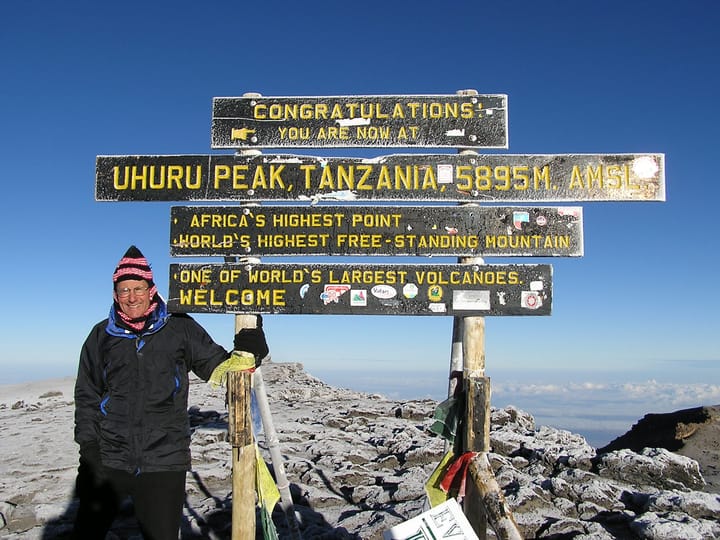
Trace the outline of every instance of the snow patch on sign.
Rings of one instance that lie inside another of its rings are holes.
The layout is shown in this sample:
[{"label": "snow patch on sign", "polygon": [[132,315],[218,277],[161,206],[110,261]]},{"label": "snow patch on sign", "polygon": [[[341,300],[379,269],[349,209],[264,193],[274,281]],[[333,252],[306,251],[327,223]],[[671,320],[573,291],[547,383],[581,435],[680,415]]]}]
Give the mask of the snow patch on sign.
[{"label": "snow patch on sign", "polygon": [[321,201],[331,200],[338,201],[353,201],[358,199],[356,191],[346,190],[332,192],[317,194],[312,196],[302,195],[297,196],[299,200],[309,200],[312,205],[316,204]]},{"label": "snow patch on sign", "polygon": [[304,161],[299,157],[295,157],[287,155],[279,155],[271,158],[264,158],[263,161],[265,163],[301,163]]},{"label": "snow patch on sign", "polygon": [[336,120],[337,124],[341,126],[353,126],[366,125],[370,125],[371,121],[369,118],[353,118],[349,119],[340,119]]},{"label": "snow patch on sign", "polygon": [[659,170],[659,168],[654,158],[647,156],[637,157],[633,162],[632,167],[633,173],[639,178],[645,179],[654,177]]}]

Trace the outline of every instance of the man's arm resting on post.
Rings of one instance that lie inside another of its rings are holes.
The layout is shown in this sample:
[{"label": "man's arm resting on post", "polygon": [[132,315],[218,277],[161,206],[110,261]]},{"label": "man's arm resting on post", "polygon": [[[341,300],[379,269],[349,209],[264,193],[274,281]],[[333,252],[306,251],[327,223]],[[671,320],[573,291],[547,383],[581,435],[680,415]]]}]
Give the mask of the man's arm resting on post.
[{"label": "man's arm resting on post", "polygon": [[225,361],[215,368],[210,378],[209,382],[214,385],[218,386],[223,384],[227,372],[232,371],[239,371],[257,368],[261,365],[263,359],[268,356],[269,350],[264,332],[262,328],[262,319],[258,316],[258,328],[243,328],[235,335],[234,342],[234,349],[230,357]]}]

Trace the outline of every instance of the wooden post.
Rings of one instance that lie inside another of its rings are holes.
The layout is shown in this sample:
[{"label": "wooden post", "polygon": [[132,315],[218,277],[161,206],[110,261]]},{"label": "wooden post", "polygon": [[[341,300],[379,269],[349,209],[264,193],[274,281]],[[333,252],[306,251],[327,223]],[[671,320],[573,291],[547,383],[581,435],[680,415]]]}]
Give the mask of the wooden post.
[{"label": "wooden post", "polygon": [[484,349],[485,321],[483,317],[466,317],[464,322],[463,350],[465,387],[467,398],[467,420],[465,432],[465,450],[476,452],[488,452],[490,448],[489,430],[490,432],[490,383],[489,378],[485,376],[485,353]]},{"label": "wooden post", "polygon": [[[256,528],[256,452],[252,430],[251,407],[252,374],[248,371],[228,371],[227,376],[227,395],[229,418],[229,436],[232,447],[232,529],[231,536],[232,540],[255,540]],[[252,328],[256,326],[256,315],[237,315],[235,319],[235,328],[236,332],[243,328]]]},{"label": "wooden post", "polygon": [[[464,438],[464,451],[485,453],[489,451],[490,399],[490,388],[489,379],[484,375],[485,363],[484,340],[485,321],[483,317],[465,317],[463,325],[463,357],[464,367],[463,372],[464,386],[466,393],[466,412]],[[479,540],[485,540],[487,536],[487,515],[478,488],[474,482],[467,482],[466,487],[466,492],[463,504],[463,510]]]},{"label": "wooden post", "polygon": [[517,524],[497,482],[487,457],[487,453],[480,453],[472,459],[469,465],[469,473],[473,481],[472,485],[478,490],[479,497],[498,540],[523,540]]},{"label": "wooden post", "polygon": [[[475,452],[488,453],[490,448],[490,380],[485,375],[485,317],[464,317],[461,327],[462,333],[463,381],[465,393],[465,427],[463,435],[462,450],[466,452]],[[467,482],[466,493],[463,502],[463,510],[479,540],[487,540],[487,513],[477,487],[473,482]],[[484,265],[484,259],[477,257],[460,259],[463,264],[476,265]]]},{"label": "wooden post", "polygon": [[[282,507],[287,520],[291,539],[295,540],[301,538],[287,479],[278,446],[277,436],[272,419],[262,376],[261,368],[258,368],[251,384],[255,389],[264,429],[273,462],[274,469],[280,485],[278,486],[281,496]],[[235,333],[244,328],[257,328],[257,317],[253,315],[238,315],[235,319]],[[235,463],[233,463],[233,521],[232,540],[236,540],[235,481]],[[240,155],[260,155],[261,151],[254,149],[245,149],[236,152]],[[237,539],[243,539],[254,540],[255,522],[253,505],[253,535],[245,537],[239,530]],[[238,510],[237,521],[241,524],[247,516],[249,510],[245,509],[242,511]],[[242,97],[261,97],[262,94],[253,92],[245,92]],[[251,415],[250,395],[248,392],[248,419]],[[252,473],[253,485],[253,491],[255,484],[255,468]],[[259,203],[249,203],[243,206],[259,206]],[[258,258],[250,258],[246,261],[260,262]],[[243,490],[246,486],[238,484],[238,490]],[[237,259],[233,257],[227,257],[226,262]],[[252,434],[251,423],[248,428],[248,433]],[[253,459],[255,459],[255,453],[253,444]]]},{"label": "wooden post", "polygon": [[[454,326],[454,334],[462,334],[462,376],[466,402],[465,427],[462,444],[455,444],[464,452],[487,452],[489,448],[490,388],[489,381],[485,376],[484,317],[464,317],[461,324],[456,322]],[[479,540],[486,540],[487,526],[487,517],[476,487],[471,481],[466,486],[466,493],[463,502],[463,510]],[[484,265],[484,260],[480,257],[459,258],[460,264],[477,265]],[[478,95],[477,89],[458,90],[457,95],[468,96]],[[475,150],[460,150],[464,154],[476,154]],[[459,336],[453,335],[453,342],[457,340]]]},{"label": "wooden post", "polygon": [[[467,483],[465,498],[463,502],[464,513],[480,540],[486,540],[488,519],[497,537],[502,540],[521,540],[522,538],[509,508],[506,504],[501,490],[495,478],[487,456],[490,449],[491,389],[490,380],[485,374],[485,321],[483,317],[465,317],[461,325],[455,325],[453,341],[457,340],[455,333],[462,332],[462,355],[463,379],[466,396],[466,411],[463,450],[479,454],[470,462],[469,473],[473,481]],[[460,259],[460,263],[479,266],[485,264],[481,257]],[[456,92],[460,95],[477,95],[477,90],[464,90]],[[461,153],[475,154],[477,152],[465,150]]]}]

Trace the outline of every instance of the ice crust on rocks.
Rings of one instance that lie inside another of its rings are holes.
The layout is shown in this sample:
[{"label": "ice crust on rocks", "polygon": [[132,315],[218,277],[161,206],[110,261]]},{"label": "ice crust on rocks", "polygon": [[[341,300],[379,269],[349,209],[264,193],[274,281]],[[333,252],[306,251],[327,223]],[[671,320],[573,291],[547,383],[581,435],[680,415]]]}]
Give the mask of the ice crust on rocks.
[{"label": "ice crust on rocks", "polygon": [[[303,538],[307,540],[381,539],[383,530],[417,515],[426,508],[424,483],[445,453],[445,441],[428,431],[437,402],[430,400],[399,401],[329,386],[305,372],[300,364],[270,362],[261,369]],[[708,489],[699,462],[661,448],[646,448],[637,453],[623,448],[599,455],[579,434],[537,425],[529,413],[511,407],[492,410],[490,462],[524,538],[583,539],[720,539],[720,495]],[[41,394],[28,387],[21,395],[0,391],[0,443],[3,457],[0,466],[0,537],[7,539],[66,539],[77,504],[72,495],[78,449],[72,439],[72,380],[64,380]],[[182,538],[230,539],[231,472],[224,393],[194,379],[190,391],[193,467],[188,476]],[[140,538],[128,503],[116,522],[109,538]],[[273,516],[282,539],[287,534],[284,515],[278,505]],[[261,453],[272,470],[269,452],[262,434],[257,437]]]}]

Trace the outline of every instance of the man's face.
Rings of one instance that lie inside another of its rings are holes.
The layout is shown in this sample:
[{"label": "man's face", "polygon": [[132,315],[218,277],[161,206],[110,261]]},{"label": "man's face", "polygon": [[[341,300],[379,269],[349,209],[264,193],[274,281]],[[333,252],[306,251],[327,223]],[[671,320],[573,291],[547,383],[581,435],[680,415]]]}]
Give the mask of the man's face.
[{"label": "man's face", "polygon": [[115,293],[116,299],[123,313],[131,318],[141,317],[149,308],[151,299],[150,299],[148,283],[144,280],[137,280],[127,279],[116,284]]}]

